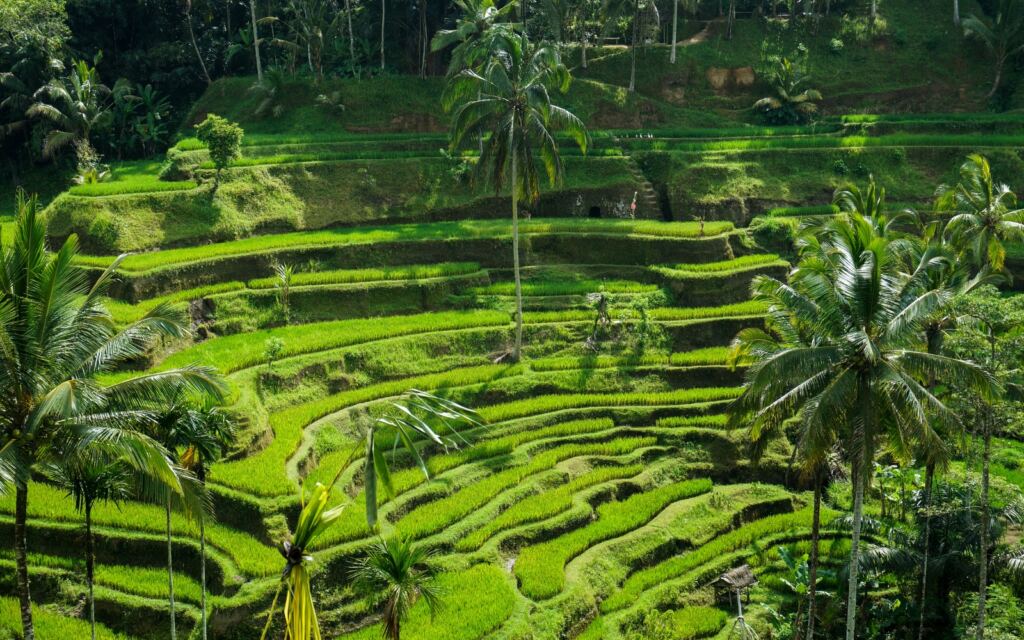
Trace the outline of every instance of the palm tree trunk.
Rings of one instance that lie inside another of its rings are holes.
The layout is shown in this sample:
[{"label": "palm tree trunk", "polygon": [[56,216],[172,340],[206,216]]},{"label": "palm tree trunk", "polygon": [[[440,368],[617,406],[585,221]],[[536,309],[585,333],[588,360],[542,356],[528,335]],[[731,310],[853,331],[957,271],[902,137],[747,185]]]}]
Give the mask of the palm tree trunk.
[{"label": "palm tree trunk", "polygon": [[171,640],[176,640],[175,600],[174,595],[173,562],[171,520],[171,495],[168,493],[166,504],[166,522],[167,544],[168,577],[169,593],[169,599]]},{"label": "palm tree trunk", "polygon": [[820,468],[815,474],[814,498],[812,522],[811,548],[809,557],[808,602],[807,640],[813,640],[815,629],[815,610],[816,586],[819,558],[820,522],[822,483]]},{"label": "palm tree trunk", "polygon": [[[849,575],[847,605],[846,640],[855,640],[859,562],[859,547],[862,525],[864,486],[867,476],[862,467],[855,475],[854,484],[853,525],[852,530]],[[866,457],[863,451],[857,457],[856,464],[860,465],[860,461]]]},{"label": "palm tree trunk", "polygon": [[212,84],[212,80],[209,74],[196,40],[194,33],[191,17],[191,0],[186,5],[186,21],[191,41],[201,68],[204,77],[208,85]]},{"label": "palm tree trunk", "polygon": [[991,413],[986,410],[984,418],[983,433],[983,458],[982,467],[981,506],[982,511],[981,518],[979,561],[978,620],[976,634],[977,640],[983,640],[986,615],[987,585],[987,572],[990,514],[989,495],[989,475],[991,444]]},{"label": "palm tree trunk", "polygon": [[924,539],[924,546],[921,575],[921,593],[919,603],[919,619],[918,640],[923,640],[924,628],[925,606],[927,595],[927,575],[930,553],[930,536],[931,516],[930,512],[935,468],[935,463],[929,463],[926,467],[925,485],[924,489],[925,493]]},{"label": "palm tree trunk", "polygon": [[519,245],[518,197],[517,178],[517,159],[513,152],[511,168],[512,204],[512,233],[513,259],[516,305],[516,315],[515,338],[513,353],[513,360],[518,361],[521,357],[523,322],[522,288],[521,283]]},{"label": "palm tree trunk", "polygon": [[953,21],[955,26],[959,27],[961,22],[960,15],[959,4],[959,0],[953,0]]},{"label": "palm tree trunk", "polygon": [[736,4],[735,0],[730,0],[729,9],[727,19],[727,34],[726,39],[731,40],[733,36],[733,33],[736,16]]},{"label": "palm tree trunk", "polygon": [[381,0],[381,26],[380,33],[381,37],[380,52],[380,67],[383,72],[385,66],[385,28],[386,6],[386,0]]},{"label": "palm tree trunk", "polygon": [[85,508],[86,534],[86,574],[88,590],[89,614],[91,633],[91,639],[96,640],[96,631],[95,608],[94,590],[95,562],[94,541],[91,524],[91,519],[92,501],[86,501]]},{"label": "palm tree trunk", "polygon": [[201,612],[202,640],[207,640],[207,594],[205,542],[205,516],[201,511],[198,516],[200,536],[201,578]]},{"label": "palm tree trunk", "polygon": [[634,0],[634,10],[632,30],[632,41],[630,46],[631,50],[631,63],[630,78],[628,90],[631,94],[635,91],[636,77],[636,50],[637,40],[639,36],[639,0]]},{"label": "palm tree trunk", "polygon": [[31,606],[30,586],[27,562],[27,507],[28,491],[27,484],[16,488],[15,522],[14,526],[15,540],[15,554],[18,592],[23,634],[23,640],[35,640],[34,629]]},{"label": "palm tree trunk", "polygon": [[258,81],[262,82],[263,77],[260,50],[259,45],[258,28],[256,18],[255,0],[250,0],[250,11],[251,23],[253,34],[253,42]]},{"label": "palm tree trunk", "polygon": [[673,14],[672,37],[672,42],[670,58],[670,63],[675,64],[676,62],[677,38],[678,14],[678,10],[679,0],[673,0]]},{"label": "palm tree trunk", "polygon": [[427,45],[427,14],[426,0],[420,0],[420,77],[425,79],[426,75]]},{"label": "palm tree trunk", "polygon": [[354,39],[352,23],[352,19],[351,0],[345,0],[348,29],[350,56],[350,62],[353,74],[358,78],[360,76],[356,70],[356,62],[354,50]]},{"label": "palm tree trunk", "polygon": [[870,24],[874,25],[877,15],[877,0],[872,0],[871,4],[870,13]]},{"label": "palm tree trunk", "polygon": [[1003,59],[997,59],[995,66],[995,75],[991,89],[986,95],[986,98],[992,98],[998,89],[1001,82],[1001,78],[1003,69]]}]

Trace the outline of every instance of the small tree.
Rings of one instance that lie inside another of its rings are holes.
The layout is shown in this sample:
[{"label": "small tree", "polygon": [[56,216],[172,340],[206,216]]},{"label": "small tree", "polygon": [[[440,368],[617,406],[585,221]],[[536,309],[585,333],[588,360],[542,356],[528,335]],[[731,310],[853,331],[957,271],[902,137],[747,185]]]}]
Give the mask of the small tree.
[{"label": "small tree", "polygon": [[195,126],[197,138],[207,146],[210,156],[216,169],[215,189],[219,184],[222,171],[234,160],[241,156],[240,148],[244,133],[240,126],[216,114],[209,114],[204,121]]}]

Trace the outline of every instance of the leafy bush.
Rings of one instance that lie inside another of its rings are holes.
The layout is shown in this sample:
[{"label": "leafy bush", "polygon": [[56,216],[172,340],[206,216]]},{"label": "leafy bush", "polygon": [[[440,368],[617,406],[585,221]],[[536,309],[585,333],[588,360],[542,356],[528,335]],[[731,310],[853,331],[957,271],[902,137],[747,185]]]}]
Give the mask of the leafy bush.
[{"label": "leafy bush", "polygon": [[207,148],[216,171],[216,178],[218,183],[222,172],[231,162],[241,156],[241,144],[244,134],[243,130],[237,125],[215,114],[210,113],[201,123],[195,125],[196,136]]}]

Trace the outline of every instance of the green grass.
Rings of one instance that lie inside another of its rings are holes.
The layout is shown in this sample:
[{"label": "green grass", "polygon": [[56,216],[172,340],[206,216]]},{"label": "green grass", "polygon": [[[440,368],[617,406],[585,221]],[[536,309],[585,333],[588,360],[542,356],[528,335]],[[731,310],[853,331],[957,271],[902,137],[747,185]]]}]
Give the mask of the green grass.
[{"label": "green grass", "polygon": [[676,405],[705,403],[731,399],[739,394],[740,388],[716,388],[709,387],[659,392],[591,393],[542,395],[481,408],[479,412],[482,418],[489,422],[497,422],[561,410],[594,407],[644,406]]},{"label": "green grass", "polygon": [[[523,281],[522,286],[522,295],[527,296],[558,296],[581,295],[597,292],[638,294],[655,292],[661,289],[656,285],[623,280],[595,280],[586,279],[566,282],[550,281]],[[477,287],[467,290],[467,294],[478,295],[488,295],[511,296],[515,294],[515,285],[511,282],[497,282],[484,287]]]},{"label": "green grass", "polygon": [[[70,640],[90,637],[90,626],[88,621],[69,617],[48,607],[33,604],[33,617],[36,637],[40,640]],[[20,630],[21,626],[20,610],[17,599],[4,597],[0,599],[0,640],[21,638]],[[131,636],[125,635],[111,630],[102,624],[97,624],[97,640],[134,640]]]},{"label": "green grass", "polygon": [[[500,238],[509,236],[510,228],[506,220],[467,220],[461,221],[326,230],[255,236],[235,241],[131,255],[121,263],[120,268],[128,273],[139,273],[223,257],[256,254],[287,248],[338,246],[404,241],[468,238]],[[599,234],[645,236],[671,238],[698,238],[702,232],[697,222],[662,222],[642,220],[605,220],[562,218],[523,220],[519,229],[523,235],[560,234]],[[729,222],[712,222],[705,225],[704,236],[713,236],[732,231],[733,225]],[[108,266],[113,257],[81,256],[78,262],[85,266]]]},{"label": "green grass", "polygon": [[456,544],[459,551],[468,551],[479,548],[486,541],[498,533],[521,525],[540,521],[549,518],[569,509],[578,493],[587,488],[610,481],[631,477],[639,473],[644,469],[644,465],[626,465],[595,468],[569,481],[550,490],[534,494],[512,505],[482,527],[474,531]]},{"label": "green grass", "polygon": [[[512,614],[516,603],[515,592],[508,577],[497,566],[480,564],[461,572],[442,574],[438,579],[438,586],[443,594],[444,610],[436,617],[431,616],[425,602],[421,599],[412,609],[408,618],[402,626],[402,638],[406,640],[475,640],[487,637]],[[339,640],[378,640],[382,636],[379,624],[373,624],[355,632],[339,636]]]},{"label": "green grass", "polygon": [[[359,269],[301,272],[294,273],[289,283],[292,287],[373,282],[380,281],[413,280],[472,274],[480,271],[480,265],[472,262],[454,262],[429,265],[414,265]],[[268,277],[248,281],[247,286],[253,289],[264,289],[277,287],[279,283],[278,277]]]},{"label": "green grass", "polygon": [[629,497],[625,500],[602,504],[597,509],[595,522],[549,541],[523,548],[516,561],[515,570],[522,592],[529,597],[536,600],[549,598],[560,592],[564,583],[564,566],[571,559],[596,543],[627,532],[645,523],[660,511],[673,502],[711,491],[712,484],[710,480],[702,479],[671,484]]},{"label": "green grass", "polygon": [[456,311],[389,317],[386,322],[373,318],[342,320],[302,325],[295,325],[212,339],[174,354],[162,362],[160,368],[164,369],[182,366],[191,363],[207,364],[218,367],[222,373],[231,373],[241,369],[266,363],[265,356],[266,340],[273,338],[281,340],[284,346],[279,357],[284,358],[412,334],[471,328],[505,326],[511,322],[507,313],[483,310],[462,312]]},{"label": "green grass", "polygon": [[729,260],[700,263],[688,263],[678,264],[668,267],[667,271],[673,273],[700,274],[724,274],[764,266],[784,263],[778,255],[767,253],[765,254],[754,254],[743,256]]},{"label": "green grass", "polygon": [[759,138],[705,141],[701,142],[653,139],[628,140],[627,146],[636,149],[690,153],[699,153],[717,151],[740,151],[806,149],[855,149],[873,147],[936,147],[969,148],[1015,147],[1024,146],[1024,136],[1001,134],[894,134],[878,136],[849,136],[839,137],[823,136]]},{"label": "green grass", "polygon": [[685,608],[672,612],[670,619],[675,634],[673,637],[679,640],[691,640],[707,637],[718,633],[725,625],[730,616],[720,609],[706,606],[685,607]]},{"label": "green grass", "polygon": [[[207,522],[206,527],[208,544],[231,558],[245,574],[252,576],[268,576],[280,570],[280,557],[273,548],[265,545],[251,535],[220,524]],[[96,527],[109,527],[124,531],[125,536],[131,536],[132,532],[139,531],[157,535],[165,535],[166,525],[164,508],[154,505],[131,502],[122,505],[98,504],[94,507],[93,520]],[[29,519],[58,522],[82,523],[82,517],[74,508],[73,502],[59,489],[40,483],[34,483],[29,486]],[[198,524],[177,513],[172,519],[172,530],[175,535],[197,540],[199,536]],[[14,514],[14,494],[0,496],[0,513]]]},{"label": "green grass", "polygon": [[[518,447],[542,439],[585,435],[608,430],[614,426],[610,419],[564,421],[550,426],[537,428],[523,427],[519,429],[496,438],[483,440],[460,450],[430,457],[426,463],[432,477],[467,464],[508,456]],[[338,523],[323,535],[317,544],[325,544],[353,539],[370,533],[365,523],[365,497],[361,493],[350,509],[344,513]],[[393,487],[397,496],[427,481],[419,469],[408,468],[395,471],[392,476]],[[324,480],[336,471],[336,465],[340,464],[347,454],[331,454],[323,459],[306,480],[307,485]],[[379,495],[378,499],[383,505],[385,496]]]},{"label": "green grass", "polygon": [[[810,526],[812,513],[809,507],[796,512],[771,516],[749,523],[718,537],[695,549],[633,573],[619,589],[601,603],[601,611],[606,613],[627,607],[636,602],[637,597],[646,590],[689,572],[730,552],[747,546],[773,535],[792,530],[803,530]],[[835,518],[838,513],[825,509],[821,515],[823,526]]]},{"label": "green grass", "polygon": [[292,406],[271,415],[270,422],[275,437],[262,451],[240,460],[223,463],[216,467],[215,482],[261,496],[290,495],[299,486],[285,474],[285,463],[298,447],[303,429],[321,417],[354,405],[399,395],[412,388],[432,390],[481,382],[513,374],[516,369],[507,365],[485,365],[384,382],[327,396],[318,400]]},{"label": "green grass", "polygon": [[529,476],[550,469],[559,462],[572,458],[584,456],[616,456],[654,445],[658,441],[652,437],[625,437],[601,443],[563,445],[533,456],[529,463],[497,472],[447,497],[418,507],[407,514],[397,525],[404,534],[414,538],[422,537],[438,532],[470,514],[503,491],[521,482]]},{"label": "green grass", "polygon": [[111,177],[106,181],[92,184],[74,185],[69,188],[68,192],[72,195],[94,197],[120,195],[138,193],[187,190],[196,188],[197,184],[193,181],[161,181],[158,177],[159,170],[162,163],[158,160],[142,160],[144,161],[119,162],[111,164]]},{"label": "green grass", "polygon": [[[767,310],[763,303],[752,301],[743,302],[713,307],[660,307],[649,310],[649,317],[655,321],[673,322],[733,317],[762,315]],[[593,321],[596,312],[590,310],[560,310],[556,311],[524,312],[524,322],[533,323],[555,323]],[[638,312],[625,310],[621,313],[628,318],[639,318]]]}]

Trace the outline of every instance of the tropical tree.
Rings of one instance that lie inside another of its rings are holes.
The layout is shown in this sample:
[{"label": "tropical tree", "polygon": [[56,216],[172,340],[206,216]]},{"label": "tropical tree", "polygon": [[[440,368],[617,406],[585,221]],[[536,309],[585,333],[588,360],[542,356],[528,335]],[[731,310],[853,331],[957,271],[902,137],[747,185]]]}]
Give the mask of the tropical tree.
[{"label": "tropical tree", "polygon": [[902,271],[895,247],[876,233],[876,226],[858,214],[848,214],[831,221],[805,254],[787,284],[761,275],[756,281],[755,290],[769,291],[777,302],[770,303],[767,316],[777,323],[780,317],[807,336],[801,344],[771,353],[753,362],[747,371],[744,391],[734,405],[735,420],[746,420],[755,440],[778,429],[786,420],[797,416],[810,428],[826,435],[833,428],[849,453],[854,496],[847,604],[846,638],[855,638],[859,562],[864,493],[878,446],[885,440],[890,449],[905,450],[916,443],[930,448],[942,446],[933,424],[956,424],[959,418],[922,384],[923,380],[938,377],[988,394],[992,378],[973,363],[920,351],[924,323],[934,310],[947,302],[948,293],[923,288],[920,279]]},{"label": "tropical tree", "polygon": [[119,332],[101,301],[122,258],[118,258],[90,285],[86,274],[73,263],[78,250],[76,238],[70,236],[56,252],[47,251],[44,225],[37,215],[38,201],[19,193],[17,225],[14,241],[0,251],[0,350],[0,485],[15,488],[14,545],[17,584],[24,640],[34,640],[27,554],[26,526],[31,473],[64,454],[93,452],[118,460],[182,493],[181,475],[162,446],[143,432],[154,420],[153,408],[185,392],[220,394],[222,385],[210,368],[190,367],[126,377],[109,385],[100,384],[95,377],[144,354],[153,341],[163,336],[182,337],[188,331],[167,306],[160,305]]},{"label": "tropical tree", "polygon": [[207,85],[212,84],[212,80],[196,38],[193,27],[192,12],[192,0],[184,0],[184,9],[186,25],[192,45],[201,69],[202,73]]},{"label": "tropical tree", "polygon": [[96,68],[81,60],[75,60],[69,73],[63,78],[52,80],[35,92],[34,102],[27,111],[28,116],[48,120],[54,127],[44,138],[42,150],[44,157],[50,158],[59,150],[79,141],[91,142],[90,137],[93,131],[109,124],[111,119],[108,101],[110,90],[101,82]]},{"label": "tropical tree", "polygon": [[[1001,383],[1000,387],[1006,391],[1013,391],[1016,398],[986,397],[971,390],[959,390],[957,402],[961,411],[970,416],[981,429],[982,457],[980,500],[982,522],[991,522],[990,485],[992,438],[1002,426],[1011,422],[1009,415],[1016,411],[1009,406],[1015,405],[1023,383],[1019,367],[1024,350],[1019,337],[1020,328],[1024,325],[1024,301],[1015,296],[1005,301],[996,288],[988,284],[957,300],[956,309],[960,321],[956,333],[951,336],[950,350],[961,357],[970,357],[982,363],[989,374]],[[989,547],[996,539],[990,539],[988,527],[981,526],[978,550],[978,623],[976,628],[977,638],[981,640],[984,633],[988,584]]]},{"label": "tropical tree", "polygon": [[450,82],[443,98],[446,110],[455,109],[450,132],[451,148],[453,152],[474,138],[485,137],[482,153],[476,167],[478,176],[491,183],[498,193],[507,186],[511,190],[513,263],[516,298],[516,327],[512,359],[519,360],[522,344],[522,294],[520,269],[518,205],[520,198],[535,202],[540,196],[540,172],[542,166],[552,186],[562,179],[564,169],[555,132],[564,130],[585,153],[590,138],[582,121],[568,110],[551,102],[551,91],[566,92],[572,79],[555,49],[545,46],[533,47],[524,34],[511,42],[512,48],[494,53],[480,70],[465,69]]},{"label": "tropical tree", "polygon": [[692,12],[697,10],[698,0],[673,0],[673,12],[672,41],[670,57],[670,63],[675,64],[676,60],[677,43],[678,39],[677,35],[679,6],[683,4],[683,9]]},{"label": "tropical tree", "polygon": [[[812,482],[814,494],[812,513],[811,544],[808,560],[808,573],[804,595],[807,600],[807,624],[806,639],[812,640],[815,632],[822,494],[826,482],[838,465],[840,456],[836,446],[840,436],[835,424],[810,422],[797,418],[799,436],[794,453],[799,459],[801,475]],[[734,363],[763,361],[787,349],[811,347],[814,336],[805,327],[793,321],[793,317],[784,313],[771,315],[766,319],[765,328],[748,328],[740,331],[732,342],[730,359]],[[779,290],[775,283],[767,279],[756,282],[752,291],[752,298],[772,307],[785,308],[786,300],[778,297]],[[775,434],[769,430],[750,434],[751,458],[759,461]],[[749,414],[738,410],[729,417],[733,427],[749,420]]]},{"label": "tropical tree", "polygon": [[818,112],[817,102],[823,98],[818,90],[806,87],[811,79],[798,62],[783,57],[776,62],[770,71],[768,80],[775,94],[760,99],[754,103],[753,108],[761,112],[767,121],[776,124],[793,124],[805,122],[813,118]]},{"label": "tropical tree", "polygon": [[131,468],[119,459],[110,460],[100,452],[87,451],[81,452],[73,450],[42,466],[43,474],[58,487],[66,491],[74,501],[75,509],[83,514],[85,521],[85,539],[86,575],[89,617],[92,640],[96,640],[95,604],[94,593],[95,565],[95,539],[92,529],[92,513],[94,505],[98,502],[120,503],[133,497],[136,488]]},{"label": "tropical tree", "polygon": [[216,114],[211,113],[200,123],[195,125],[196,137],[206,145],[216,170],[214,188],[218,188],[222,172],[230,163],[241,155],[241,143],[245,133],[240,126]]},{"label": "tropical tree", "polygon": [[990,99],[999,88],[1006,63],[1024,50],[1024,3],[1019,0],[1000,0],[996,8],[995,16],[991,18],[972,13],[961,22],[966,35],[979,39],[993,58],[994,74],[993,84],[987,95]]},{"label": "tropical tree", "polygon": [[454,29],[440,29],[434,36],[431,43],[431,49],[436,52],[453,45],[448,71],[448,76],[453,76],[464,69],[478,69],[497,50],[508,47],[507,42],[514,34],[514,25],[507,22],[509,17],[515,10],[517,2],[509,2],[499,8],[495,0],[455,0],[455,5],[463,12],[457,21]]},{"label": "tropical tree", "polygon": [[1024,208],[1019,208],[1016,195],[1006,184],[995,182],[987,159],[979,154],[971,154],[959,169],[960,180],[955,186],[941,185],[937,190],[937,209],[952,214],[945,228],[947,239],[960,247],[975,263],[976,267],[989,266],[994,272],[1004,269],[1006,252],[1004,242],[1024,238]]},{"label": "tropical tree", "polygon": [[[201,486],[205,486],[209,465],[220,458],[230,442],[235,427],[230,417],[207,398],[201,403],[183,401],[171,406],[160,418],[157,436],[169,451],[178,457],[181,467],[193,473]],[[207,639],[206,566],[205,531],[206,512],[203,508],[193,510],[199,526],[200,540],[201,626],[203,640]],[[168,565],[173,639],[174,635],[172,545],[170,528],[171,500],[166,503],[167,524]]]},{"label": "tropical tree", "polygon": [[289,18],[287,23],[294,36],[293,40],[276,39],[275,43],[286,47],[296,52],[304,51],[310,71],[318,81],[323,79],[323,55],[326,38],[330,36],[334,30],[340,15],[337,10],[335,0],[287,0],[285,8]]},{"label": "tropical tree", "polygon": [[389,442],[391,450],[404,449],[427,478],[431,475],[424,459],[426,451],[434,447],[448,450],[468,441],[457,430],[463,426],[481,426],[474,411],[456,403],[413,388],[401,398],[390,402],[382,415],[372,422],[352,448],[347,458],[329,484],[316,483],[307,501],[305,491],[299,491],[302,508],[294,532],[280,547],[286,563],[278,590],[272,603],[260,640],[265,640],[273,622],[281,590],[287,591],[283,608],[286,640],[307,640],[320,638],[319,622],[315,610],[307,565],[313,559],[305,553],[313,541],[335,521],[351,503],[351,498],[333,508],[327,508],[335,487],[347,468],[363,454],[361,460],[366,522],[371,531],[376,529],[378,512],[378,485],[382,485],[387,496],[392,497],[395,493],[387,458],[378,440]]},{"label": "tropical tree", "polygon": [[631,62],[630,67],[630,78],[627,90],[631,93],[635,92],[636,84],[636,74],[637,44],[643,39],[640,28],[641,16],[641,10],[645,8],[647,0],[604,0],[603,13],[610,17],[630,16],[630,26],[631,30],[630,45]]},{"label": "tropical tree", "polygon": [[257,82],[262,84],[263,78],[263,73],[260,49],[261,40],[259,36],[258,23],[256,16],[256,0],[249,0],[250,17],[252,33],[252,41],[257,72]]},{"label": "tropical tree", "polygon": [[418,600],[422,598],[427,603],[432,616],[440,609],[440,591],[435,582],[436,572],[429,563],[430,553],[425,547],[415,545],[397,535],[386,539],[380,539],[372,545],[365,556],[356,561],[351,571],[352,582],[355,590],[363,595],[371,608],[382,610],[383,635],[388,640],[400,640],[402,623]]}]

